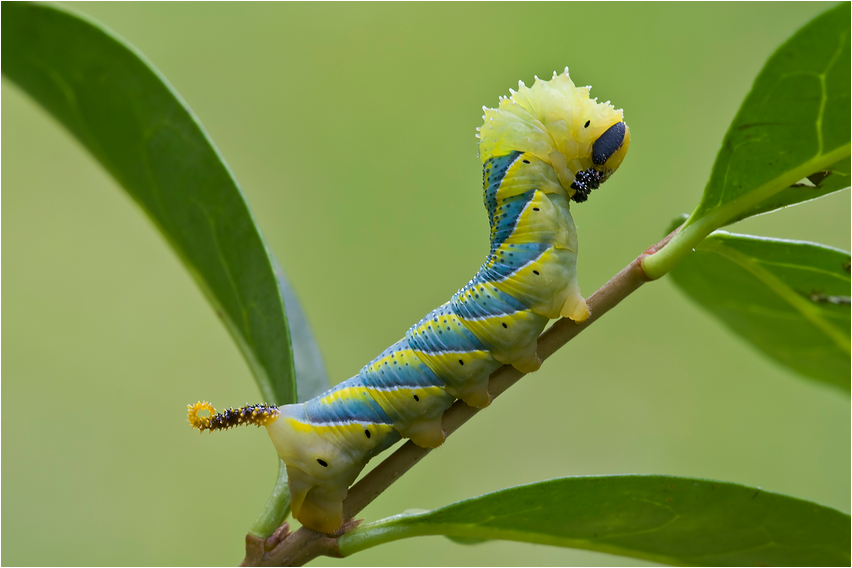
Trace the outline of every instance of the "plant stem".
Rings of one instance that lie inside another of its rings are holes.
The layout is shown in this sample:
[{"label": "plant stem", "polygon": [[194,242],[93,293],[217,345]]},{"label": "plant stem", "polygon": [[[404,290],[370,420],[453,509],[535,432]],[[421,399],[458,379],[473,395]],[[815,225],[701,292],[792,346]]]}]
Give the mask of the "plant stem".
[{"label": "plant stem", "polygon": [[279,459],[279,469],[276,484],[263,509],[255,522],[250,529],[248,534],[261,539],[266,539],[279,527],[290,513],[289,498],[290,496],[285,463]]},{"label": "plant stem", "polygon": [[788,171],[759,187],[708,211],[703,209],[704,205],[703,201],[684,224],[682,229],[672,238],[669,244],[654,254],[646,256],[641,266],[649,278],[655,280],[665,275],[700,242],[713,231],[731,222],[744,213],[807,176],[831,165],[851,154],[848,143],[825,154],[819,155]]},{"label": "plant stem", "polygon": [[[265,542],[251,535],[246,536],[247,553],[243,566],[300,566],[320,555],[340,557],[336,538],[358,525],[359,521],[350,520],[432,450],[420,447],[409,440],[366,475],[351,488],[344,503],[344,518],[348,520],[337,534],[329,536],[303,527],[273,542]],[[559,320],[538,338],[538,353],[542,361],[546,359],[646,282],[650,281],[642,267],[642,260],[662,248],[672,238],[673,233],[654,246],[647,250],[587,299],[592,313],[587,320],[579,324],[564,318]],[[448,436],[480,411],[458,400],[443,415],[442,428]],[[495,399],[525,375],[510,366],[502,366],[490,376],[489,391]]]}]

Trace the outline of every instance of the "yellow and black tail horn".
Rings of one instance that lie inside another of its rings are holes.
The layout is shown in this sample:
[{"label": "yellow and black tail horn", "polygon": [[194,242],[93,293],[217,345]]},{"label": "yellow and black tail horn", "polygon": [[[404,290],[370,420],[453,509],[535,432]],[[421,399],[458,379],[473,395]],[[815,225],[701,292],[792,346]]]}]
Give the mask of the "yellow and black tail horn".
[{"label": "yellow and black tail horn", "polygon": [[[187,405],[188,411],[188,422],[196,429],[202,431],[226,430],[236,426],[253,424],[259,427],[264,426],[274,421],[279,417],[280,413],[277,407],[265,403],[254,405],[246,405],[236,409],[229,408],[221,413],[217,413],[214,407],[206,401],[200,401],[192,405]],[[199,416],[199,411],[206,410],[210,416]]]}]

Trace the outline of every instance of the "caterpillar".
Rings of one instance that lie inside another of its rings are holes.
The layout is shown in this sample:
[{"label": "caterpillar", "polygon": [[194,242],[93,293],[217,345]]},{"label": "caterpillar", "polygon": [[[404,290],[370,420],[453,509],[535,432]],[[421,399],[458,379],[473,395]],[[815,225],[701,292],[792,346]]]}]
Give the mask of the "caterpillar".
[{"label": "caterpillar", "polygon": [[484,123],[477,133],[483,170],[484,203],[490,220],[490,252],[475,276],[446,303],[430,312],[356,375],[315,398],[300,404],[246,406],[219,414],[207,402],[189,406],[189,422],[199,430],[220,430],[243,424],[265,426],[279,456],[286,464],[293,516],[308,528],[326,533],[335,533],[343,522],[342,503],[349,488],[369,460],[404,437],[423,447],[434,448],[444,443],[441,416],[457,398],[477,408],[489,405],[488,376],[501,365],[510,365],[527,374],[542,365],[536,353],[536,340],[549,320],[562,316],[581,323],[591,315],[577,284],[576,269],[578,241],[568,202],[583,202],[620,166],[629,146],[630,132],[623,120],[623,112],[589,97],[590,87],[575,87],[566,70],[548,81],[537,79],[530,89],[522,83],[493,109],[484,107]]}]

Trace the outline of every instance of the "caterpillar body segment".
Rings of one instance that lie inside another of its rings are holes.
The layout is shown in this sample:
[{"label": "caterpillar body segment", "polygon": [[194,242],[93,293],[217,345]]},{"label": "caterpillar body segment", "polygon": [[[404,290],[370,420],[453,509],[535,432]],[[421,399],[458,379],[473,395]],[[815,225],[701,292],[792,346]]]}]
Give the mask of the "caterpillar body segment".
[{"label": "caterpillar body segment", "polygon": [[453,397],[461,399],[471,406],[484,407],[491,403],[488,391],[488,375],[502,364],[496,360],[474,333],[465,326],[461,318],[453,312],[451,304],[447,303],[434,310],[407,331],[405,339],[420,359],[442,383],[442,387]]},{"label": "caterpillar body segment", "polygon": [[488,256],[474,277],[449,300],[412,326],[401,339],[360,370],[359,374],[305,403],[230,412],[257,416],[256,421],[198,417],[199,408],[190,407],[190,422],[198,429],[220,429],[246,422],[264,424],[280,457],[287,465],[293,516],[310,529],[330,534],[342,525],[342,501],[368,460],[406,436],[422,447],[435,448],[445,441],[440,418],[457,397],[473,407],[489,405],[488,376],[503,363],[524,372],[536,371],[542,363],[536,354],[536,341],[549,320],[562,316],[581,323],[591,315],[576,281],[577,234],[568,203],[583,201],[621,165],[631,137],[620,110],[589,98],[589,87],[576,88],[566,71],[549,81],[537,80],[530,89],[522,85],[494,109],[485,109],[484,124],[479,130],[480,155],[483,165],[483,200],[489,216],[491,244]]},{"label": "caterpillar body segment", "polygon": [[280,406],[281,417],[267,426],[268,434],[282,460],[286,463],[291,496],[291,508],[294,517],[307,527],[330,534],[342,525],[342,502],[348,489],[370,458],[397,442],[402,437],[393,427],[391,419],[368,395],[342,399],[339,393],[360,383],[360,377],[354,377],[321,396],[305,403]]}]

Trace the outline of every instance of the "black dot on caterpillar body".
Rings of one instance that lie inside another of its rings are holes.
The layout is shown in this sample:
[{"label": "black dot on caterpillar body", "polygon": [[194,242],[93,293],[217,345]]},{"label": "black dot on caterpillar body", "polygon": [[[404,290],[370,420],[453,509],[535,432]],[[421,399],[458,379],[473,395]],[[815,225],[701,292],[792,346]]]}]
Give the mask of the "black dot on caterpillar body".
[{"label": "black dot on caterpillar body", "polygon": [[364,432],[365,434],[365,435],[368,439],[371,438],[371,432],[367,429],[366,428]]},{"label": "black dot on caterpillar body", "polygon": [[319,458],[318,457],[316,461],[323,467],[328,467],[328,463],[325,461]]},{"label": "black dot on caterpillar body", "polygon": [[415,401],[419,402],[420,400],[419,396],[416,394],[414,394],[413,397]]}]

